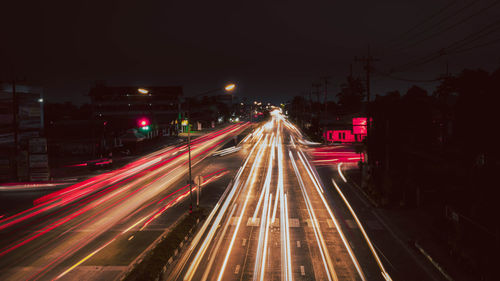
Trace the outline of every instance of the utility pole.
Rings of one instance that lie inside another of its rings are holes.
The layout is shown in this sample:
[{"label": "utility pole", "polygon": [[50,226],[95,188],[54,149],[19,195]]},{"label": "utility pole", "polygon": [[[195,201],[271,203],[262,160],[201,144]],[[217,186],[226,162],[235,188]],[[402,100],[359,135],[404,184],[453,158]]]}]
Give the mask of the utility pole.
[{"label": "utility pole", "polygon": [[[359,57],[361,58],[355,57],[355,61],[357,62],[361,62],[364,64],[364,68],[366,72],[366,82],[367,100],[367,104],[371,103],[370,102],[371,93],[370,88],[370,78],[372,66],[372,63],[380,60],[371,56],[370,52],[370,48],[368,46],[368,51],[367,56]],[[351,68],[351,73],[352,71],[352,66]]]},{"label": "utility pole", "polygon": [[314,89],[315,94],[317,98],[317,102],[320,103],[320,97],[319,99],[320,91],[321,90],[319,90],[321,86],[321,84],[319,83],[312,83],[312,86]]},{"label": "utility pole", "polygon": [[325,111],[327,111],[327,102],[328,88],[329,78],[330,80],[331,76],[324,76],[320,78],[324,81],[324,102],[323,100]]},{"label": "utility pole", "polygon": [[18,145],[19,141],[18,132],[18,119],[17,121],[18,113],[18,100],[16,92],[16,81],[14,78],[12,81],[12,113],[13,121],[12,126],[13,124],[14,138],[14,156],[15,154],[14,161],[14,178],[16,182],[19,178],[18,177]]}]

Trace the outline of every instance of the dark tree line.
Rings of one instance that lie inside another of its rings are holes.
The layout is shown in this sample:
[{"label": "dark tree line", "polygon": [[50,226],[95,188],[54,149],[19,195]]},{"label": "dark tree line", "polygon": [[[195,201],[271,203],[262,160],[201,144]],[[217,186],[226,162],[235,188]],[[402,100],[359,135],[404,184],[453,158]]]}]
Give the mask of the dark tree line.
[{"label": "dark tree line", "polygon": [[[411,87],[404,96],[395,91],[376,98],[369,108],[373,121],[373,126],[366,143],[369,161],[369,171],[366,175],[365,188],[382,204],[389,207],[420,208],[439,211],[432,217],[434,228],[427,230],[441,238],[448,250],[463,267],[489,280],[493,276],[491,271],[494,254],[498,249],[499,233],[499,220],[495,217],[498,212],[496,175],[500,167],[498,137],[497,139],[500,84],[500,69],[491,73],[481,70],[465,70],[455,76],[444,77],[431,96],[424,90],[416,86]],[[445,210],[456,215],[445,218]]]}]

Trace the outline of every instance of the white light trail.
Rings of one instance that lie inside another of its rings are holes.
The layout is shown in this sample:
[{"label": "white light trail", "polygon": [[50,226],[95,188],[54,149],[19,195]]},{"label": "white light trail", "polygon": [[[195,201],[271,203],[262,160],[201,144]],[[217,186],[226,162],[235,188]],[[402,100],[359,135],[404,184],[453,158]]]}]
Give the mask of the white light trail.
[{"label": "white light trail", "polygon": [[339,163],[337,166],[338,172],[340,176],[344,182],[348,182],[347,181],[341,170],[341,167],[343,163]]},{"label": "white light trail", "polygon": [[380,269],[383,277],[387,280],[392,280],[390,276],[386,270],[385,269],[369,238],[356,214],[347,200],[341,191],[339,187],[332,177],[332,179],[331,180],[337,191],[347,206],[355,220],[363,235],[372,253],[373,254]]},{"label": "white light trail", "polygon": [[[254,151],[262,139],[262,135],[261,135],[251,151],[244,164],[240,170],[235,178],[235,181],[220,211],[212,225],[200,248],[195,256],[184,277],[184,280],[192,280],[194,273],[202,259],[203,256],[212,240],[220,222],[222,218],[226,212],[229,205],[234,195],[238,189],[239,183],[239,179],[241,175],[252,155]],[[194,242],[191,246],[191,251],[197,244],[197,243],[203,234],[210,223],[213,216],[215,215],[217,208],[214,208],[209,217],[205,222],[202,228],[197,234],[198,240],[195,236]],[[262,149],[262,145],[257,154],[257,158],[259,156]],[[238,224],[238,228],[241,221],[241,216]],[[252,171],[255,166],[255,162],[251,170]],[[247,184],[250,177],[248,177],[246,184]],[[223,200],[224,196],[222,196],[220,200]],[[246,201],[244,206],[246,208]],[[218,208],[219,202],[216,207]]]},{"label": "white light trail", "polygon": [[333,264],[329,256],[327,248],[324,240],[322,235],[320,231],[318,222],[310,201],[301,176],[299,172],[293,156],[290,150],[289,155],[295,172],[301,189],[304,200],[305,201],[310,220],[313,226],[313,229],[323,263],[325,271],[329,281],[338,280]]},{"label": "white light trail", "polygon": [[[240,215],[229,246],[224,260],[217,280],[219,281],[222,279],[224,271],[227,265],[228,260],[237,234],[248,203],[254,182],[255,177],[254,171],[259,164],[262,158],[262,154],[263,150],[266,147],[267,135],[262,145],[260,145],[254,164],[253,164],[246,182],[244,186],[249,186],[247,195],[244,202]],[[258,143],[257,143],[254,148],[258,146]]]},{"label": "white light trail", "polygon": [[[312,174],[309,170],[311,167],[306,160],[303,159],[299,153],[299,157],[308,174],[316,188],[325,207],[329,214],[337,229],[342,241],[348,252],[358,272],[358,273],[362,280],[366,280],[365,276],[346,238],[338,222],[326,201],[326,200],[322,192],[319,192],[319,186],[315,186],[320,182]],[[301,152],[303,151],[298,151]]]}]

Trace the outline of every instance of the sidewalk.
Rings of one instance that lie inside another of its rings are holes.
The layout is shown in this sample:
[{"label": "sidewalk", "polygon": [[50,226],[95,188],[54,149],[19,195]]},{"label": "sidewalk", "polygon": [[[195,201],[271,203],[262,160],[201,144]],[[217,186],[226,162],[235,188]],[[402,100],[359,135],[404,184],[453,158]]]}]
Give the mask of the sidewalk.
[{"label": "sidewalk", "polygon": [[372,203],[375,201],[365,192],[360,187],[361,175],[358,169],[344,171],[345,174],[354,184],[356,191],[362,194],[372,206],[384,224],[390,227],[394,232],[402,241],[406,241],[408,246],[426,260],[435,270],[439,272],[443,280],[472,280],[474,278],[466,273],[464,269],[458,266],[448,252],[446,239],[440,234],[446,228],[446,221],[441,213],[445,211],[438,207],[418,208],[405,209],[401,208],[380,208]]}]

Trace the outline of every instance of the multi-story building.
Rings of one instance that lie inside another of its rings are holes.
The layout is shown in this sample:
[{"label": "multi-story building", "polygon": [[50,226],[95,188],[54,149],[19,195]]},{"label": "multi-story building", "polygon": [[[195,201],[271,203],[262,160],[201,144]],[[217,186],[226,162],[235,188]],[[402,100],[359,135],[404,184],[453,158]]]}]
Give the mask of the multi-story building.
[{"label": "multi-story building", "polygon": [[180,98],[183,93],[181,86],[156,87],[157,86],[133,87],[114,87],[106,86],[104,82],[99,82],[90,90],[90,94],[93,114],[96,123],[102,125],[105,132],[123,133],[128,130],[147,126],[148,130],[147,134],[154,136],[160,134],[172,134],[176,130],[179,117],[179,112]]},{"label": "multi-story building", "polygon": [[4,181],[17,180],[25,181],[29,180],[34,181],[49,180],[49,172],[47,150],[47,141],[44,135],[43,108],[43,88],[13,83],[2,83],[0,86],[0,182]]}]

